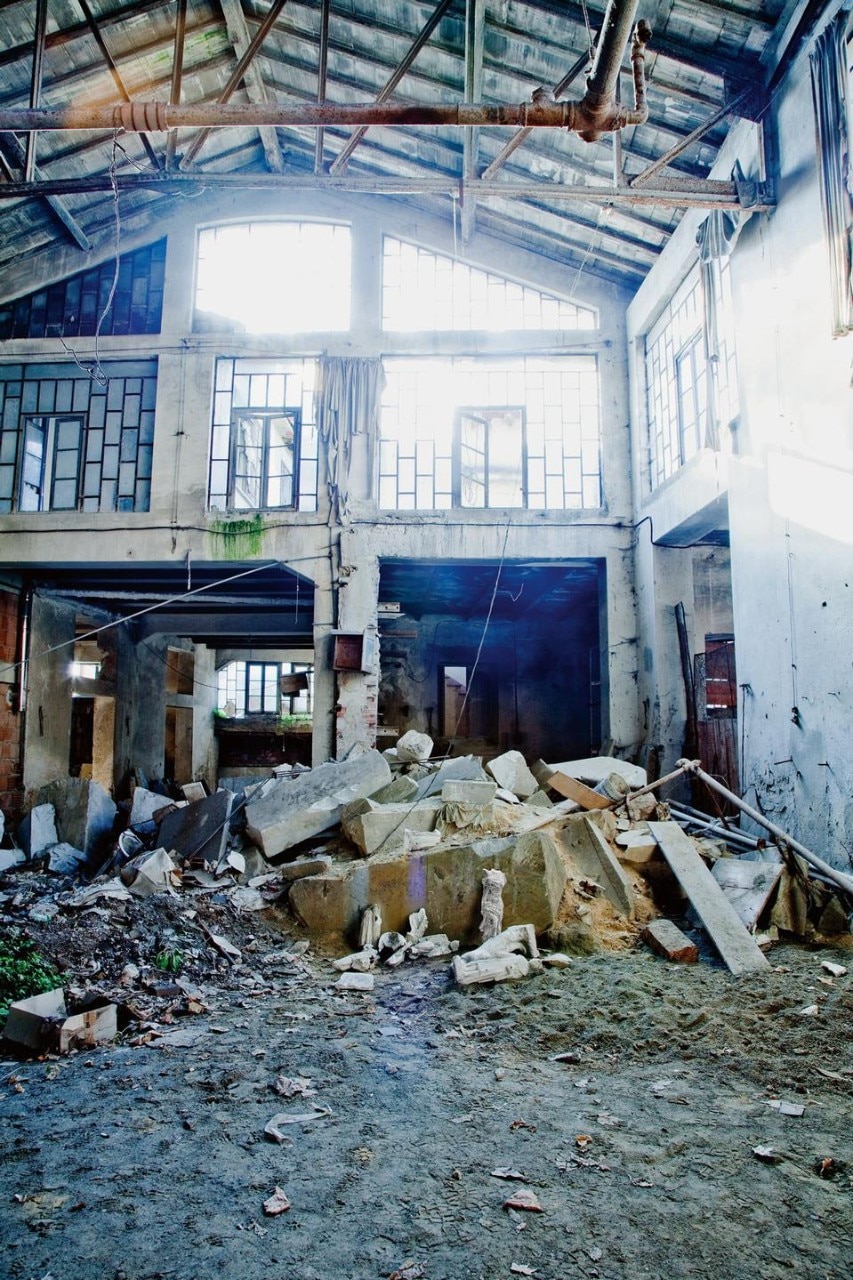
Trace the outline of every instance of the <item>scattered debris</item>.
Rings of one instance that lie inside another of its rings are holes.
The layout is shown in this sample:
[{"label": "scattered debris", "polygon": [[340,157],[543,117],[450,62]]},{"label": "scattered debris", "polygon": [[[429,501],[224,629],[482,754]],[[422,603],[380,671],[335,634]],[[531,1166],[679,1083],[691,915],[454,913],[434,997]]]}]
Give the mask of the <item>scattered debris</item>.
[{"label": "scattered debris", "polygon": [[847,967],[830,961],[823,961],[821,965],[822,969],[834,977],[840,977],[845,976],[848,972]]},{"label": "scattered debris", "polygon": [[649,923],[644,929],[641,936],[643,941],[654,951],[671,961],[685,963],[696,963],[698,959],[698,948],[674,923],[664,918],[660,918]]},{"label": "scattered debris", "polygon": [[760,1145],[752,1148],[752,1153],[760,1162],[768,1164],[781,1164],[786,1157],[775,1150],[772,1146],[764,1145]]},{"label": "scattered debris", "polygon": [[89,1047],[111,1042],[117,1034],[117,1011],[115,1005],[106,1001],[69,1016],[63,990],[59,988],[13,1003],[10,1007],[3,1034],[5,1039],[41,1054],[55,1051],[64,1054],[76,1048]]},{"label": "scattered debris", "polygon": [[520,1188],[503,1202],[503,1208],[531,1212],[540,1213],[544,1211],[535,1194],[530,1189]]},{"label": "scattered debris", "polygon": [[267,1216],[277,1216],[287,1211],[291,1208],[291,1204],[285,1192],[276,1185],[274,1192],[262,1205],[263,1211]]}]

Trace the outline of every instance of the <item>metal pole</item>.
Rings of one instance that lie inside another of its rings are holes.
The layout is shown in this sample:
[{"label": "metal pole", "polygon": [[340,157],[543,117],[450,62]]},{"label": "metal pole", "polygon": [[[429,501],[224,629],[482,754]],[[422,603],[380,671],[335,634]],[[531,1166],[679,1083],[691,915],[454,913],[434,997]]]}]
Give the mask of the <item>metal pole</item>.
[{"label": "metal pole", "polygon": [[[321,27],[320,34],[317,101],[322,104],[326,99],[329,32],[330,6],[330,0],[322,0]],[[322,127],[317,130],[315,142],[315,152],[314,171],[318,174],[323,172],[324,131]]]},{"label": "metal pole", "polygon": [[853,894],[853,878],[831,866],[770,820],[708,774],[694,761],[683,761],[687,771],[693,773],[709,786],[738,807],[751,818],[787,844],[791,849],[798,853],[808,862],[849,894]]},{"label": "metal pole", "polygon": [[[171,86],[170,101],[171,105],[179,105],[181,98],[187,7],[187,0],[178,0],[178,9],[176,19],[173,60],[173,69]],[[176,130],[172,130],[168,135],[166,151],[166,168],[171,169],[174,163],[177,138]]]}]

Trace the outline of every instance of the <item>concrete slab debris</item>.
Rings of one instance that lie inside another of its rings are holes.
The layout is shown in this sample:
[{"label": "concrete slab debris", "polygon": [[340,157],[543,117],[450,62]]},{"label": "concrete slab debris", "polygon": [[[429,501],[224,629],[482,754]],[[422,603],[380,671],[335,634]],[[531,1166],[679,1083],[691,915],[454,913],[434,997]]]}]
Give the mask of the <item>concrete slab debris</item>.
[{"label": "concrete slab debris", "polygon": [[610,846],[596,826],[586,815],[569,816],[555,837],[582,874],[600,885],[605,895],[619,913],[630,918],[634,909],[634,894],[630,879],[611,850]]},{"label": "concrete slab debris", "polygon": [[487,867],[497,868],[505,873],[508,882],[503,894],[505,922],[531,921],[537,932],[544,932],[554,922],[567,881],[566,867],[550,832],[534,831],[519,836],[478,840],[462,846],[445,846],[423,852],[380,854],[361,861],[334,865],[327,875],[308,877],[292,885],[289,904],[303,924],[318,934],[356,937],[362,913],[372,903],[378,907],[386,929],[406,930],[409,915],[424,907],[432,927],[460,941],[477,941],[479,932],[482,872]]},{"label": "concrete slab debris", "polygon": [[714,878],[697,853],[691,841],[675,822],[652,822],[649,827],[670,867],[682,886],[718,951],[732,973],[739,975],[745,972],[768,969],[768,961],[744,926]]},{"label": "concrete slab debris", "polygon": [[418,782],[408,774],[401,774],[368,798],[378,804],[408,803],[418,795]]},{"label": "concrete slab debris", "polygon": [[662,918],[650,922],[643,931],[641,937],[653,951],[671,961],[686,963],[696,963],[698,959],[698,948],[674,923],[666,919]]},{"label": "concrete slab debris", "polygon": [[594,757],[555,763],[551,765],[552,769],[594,786],[602,782],[612,773],[619,774],[632,790],[647,786],[647,771],[641,767],[611,756],[599,756]]},{"label": "concrete slab debris", "polygon": [[156,812],[164,807],[168,801],[162,794],[151,791],[142,786],[136,786],[133,792],[129,824],[133,827],[152,821]]},{"label": "concrete slab debris", "polygon": [[229,833],[229,824],[234,798],[231,792],[222,789],[201,800],[168,814],[161,823],[158,836],[159,842],[163,847],[174,852],[179,863],[192,860],[197,863],[205,862],[218,866],[224,855]]},{"label": "concrete slab debris", "polygon": [[39,804],[48,803],[54,806],[59,840],[98,858],[108,852],[118,810],[113,800],[103,787],[93,780],[68,777],[40,787],[35,796]]},{"label": "concrete slab debris", "polygon": [[445,781],[452,779],[470,780],[485,779],[486,775],[478,758],[471,756],[461,756],[448,759],[442,762],[438,768],[419,779],[417,785],[417,794],[419,799],[440,796]]},{"label": "concrete slab debris", "polygon": [[248,834],[268,859],[274,857],[304,840],[309,839],[337,824],[346,805],[359,798],[367,797],[391,781],[391,772],[388,763],[378,751],[369,751],[340,762],[327,763],[295,778],[277,780],[270,791],[258,801],[248,804],[246,812]]},{"label": "concrete slab debris", "polygon": [[60,842],[50,848],[47,852],[47,870],[51,873],[70,877],[79,874],[87,864],[87,854],[67,842]]},{"label": "concrete slab debris", "polygon": [[59,837],[56,828],[54,805],[49,803],[35,805],[21,822],[17,834],[19,844],[29,858],[36,858],[49,847],[58,843]]},{"label": "concrete slab debris", "polygon": [[651,860],[658,852],[657,843],[648,831],[629,831],[616,836],[616,843],[619,848],[618,858],[622,861],[634,865],[643,865]]},{"label": "concrete slab debris", "polygon": [[16,866],[25,864],[26,860],[26,856],[22,850],[16,849],[0,849],[0,873],[8,870]]},{"label": "concrete slab debris", "polygon": [[345,991],[370,992],[374,990],[375,980],[371,973],[350,972],[343,973],[339,980],[333,984],[336,989]]},{"label": "concrete slab debris", "polygon": [[431,832],[435,829],[442,807],[441,800],[427,800],[410,803],[379,805],[369,799],[363,799],[347,807],[342,814],[342,826],[345,833],[364,855],[368,856],[382,850],[389,851],[404,844],[406,831]]},{"label": "concrete slab debris", "polygon": [[140,855],[121,869],[120,878],[122,882],[135,897],[149,897],[156,893],[169,892],[180,882],[180,876],[177,866],[165,848],[160,848],[152,852]]},{"label": "concrete slab debris", "polygon": [[558,770],[553,772],[548,776],[547,785],[560,794],[586,810],[609,809],[612,803],[611,799],[594,790],[586,784]]},{"label": "concrete slab debris", "polygon": [[397,759],[402,762],[427,762],[431,757],[434,745],[433,739],[427,734],[413,730],[409,730],[400,737],[396,744]]},{"label": "concrete slab debris", "polygon": [[734,857],[717,859],[711,873],[747,929],[752,931],[782,875],[783,864]]},{"label": "concrete slab debris", "polygon": [[457,779],[448,779],[443,783],[441,791],[441,799],[445,804],[452,803],[474,806],[484,806],[490,804],[496,797],[498,789],[496,782],[472,779],[467,780]]},{"label": "concrete slab debris", "polygon": [[207,795],[207,791],[203,783],[198,781],[194,781],[182,785],[181,790],[185,799],[191,803],[203,800]]},{"label": "concrete slab debris", "polygon": [[499,786],[512,792],[520,799],[525,800],[539,789],[539,785],[520,751],[511,750],[488,762],[486,768]]}]

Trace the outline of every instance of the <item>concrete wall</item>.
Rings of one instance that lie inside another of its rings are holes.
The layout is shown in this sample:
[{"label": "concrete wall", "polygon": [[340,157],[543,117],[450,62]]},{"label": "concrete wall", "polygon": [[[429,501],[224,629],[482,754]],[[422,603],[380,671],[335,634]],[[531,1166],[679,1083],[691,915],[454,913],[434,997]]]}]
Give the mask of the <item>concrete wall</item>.
[{"label": "concrete wall", "polygon": [[19,657],[18,650],[21,598],[17,590],[0,589],[0,812],[13,821],[19,816],[20,808],[21,766],[21,740],[22,718],[20,707],[21,670],[15,665]]},{"label": "concrete wall", "polygon": [[[635,467],[639,516],[653,516],[655,539],[691,540],[683,534],[702,530],[702,511],[716,497],[727,503],[731,542],[732,623],[735,636],[740,721],[742,791],[746,798],[833,864],[849,869],[853,848],[853,766],[849,744],[853,673],[847,653],[853,614],[853,419],[850,384],[853,337],[831,337],[828,260],[819,197],[808,48],[803,48],[774,96],[767,125],[775,140],[778,207],[770,216],[754,216],[747,224],[731,258],[742,418],[733,458],[716,455],[698,462],[650,495],[644,468],[645,426],[638,352],[642,337],[691,262],[697,214],[688,215],[629,309],[629,345],[634,363],[633,402]],[[678,717],[678,673],[667,637],[654,627],[662,605],[678,594],[687,572],[678,556],[691,554],[651,548],[647,545],[637,556],[642,641],[647,660],[643,692]],[[738,153],[749,177],[758,177],[755,128],[744,123],[732,132],[725,165]],[[706,628],[706,617],[729,618],[705,592],[697,638]],[[664,568],[660,555],[677,558]]]},{"label": "concrete wall", "polygon": [[[599,309],[600,328],[579,332],[386,334],[381,327],[381,239],[386,231],[445,253],[453,252],[451,223],[378,198],[297,193],[234,193],[188,202],[153,233],[169,236],[162,334],[143,337],[103,337],[100,359],[156,354],[159,364],[151,506],[148,513],[47,513],[0,516],[8,555],[23,564],[99,562],[125,566],[131,587],[134,565],[193,563],[222,559],[221,541],[212,533],[206,503],[213,372],[217,356],[472,354],[517,356],[535,352],[595,354],[600,370],[603,479],[603,507],[595,512],[513,512],[505,547],[507,557],[565,560],[588,556],[604,562],[607,586],[601,613],[605,731],[621,744],[639,741],[632,551],[627,382],[624,361],[626,295],[613,286],[478,234],[464,256],[473,263],[568,295]],[[498,512],[378,513],[374,495],[376,459],[367,433],[354,438],[349,476],[350,517],[338,526],[330,516],[325,486],[321,481],[317,513],[281,512],[268,520],[255,558],[290,564],[314,584],[315,716],[313,759],[318,763],[374,736],[377,716],[378,672],[335,674],[330,670],[334,631],[375,629],[379,563],[389,556],[498,560],[504,545],[506,515]],[[351,224],[353,239],[353,326],[346,334],[304,334],[283,338],[191,332],[196,226],[223,220],[266,216],[334,218]],[[116,778],[135,765],[155,777],[163,776],[162,638],[156,614],[142,618],[133,642],[122,641],[117,681]],[[192,769],[210,781],[216,747],[208,730],[208,696],[198,681]],[[51,276],[49,254],[5,273],[2,288],[6,297],[26,292]],[[20,339],[2,344],[0,359],[23,361],[65,357],[57,341]],[[151,230],[124,227],[124,252],[151,238]],[[56,251],[56,271],[69,271],[68,252]],[[83,358],[91,352],[83,339],[67,343]]]},{"label": "concrete wall", "polygon": [[37,592],[32,599],[27,678],[23,784],[28,790],[68,776],[70,759],[72,683],[70,667],[73,657],[76,611],[72,605],[39,596]]}]

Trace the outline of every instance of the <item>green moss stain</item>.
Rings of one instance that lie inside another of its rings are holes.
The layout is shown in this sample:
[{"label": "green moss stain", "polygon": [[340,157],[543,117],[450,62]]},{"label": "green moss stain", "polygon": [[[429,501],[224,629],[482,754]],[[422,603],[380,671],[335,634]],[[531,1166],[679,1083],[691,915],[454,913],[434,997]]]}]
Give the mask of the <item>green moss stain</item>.
[{"label": "green moss stain", "polygon": [[263,518],[259,513],[249,519],[215,520],[211,522],[210,529],[215,556],[220,555],[227,561],[237,561],[260,556],[265,528]]}]

